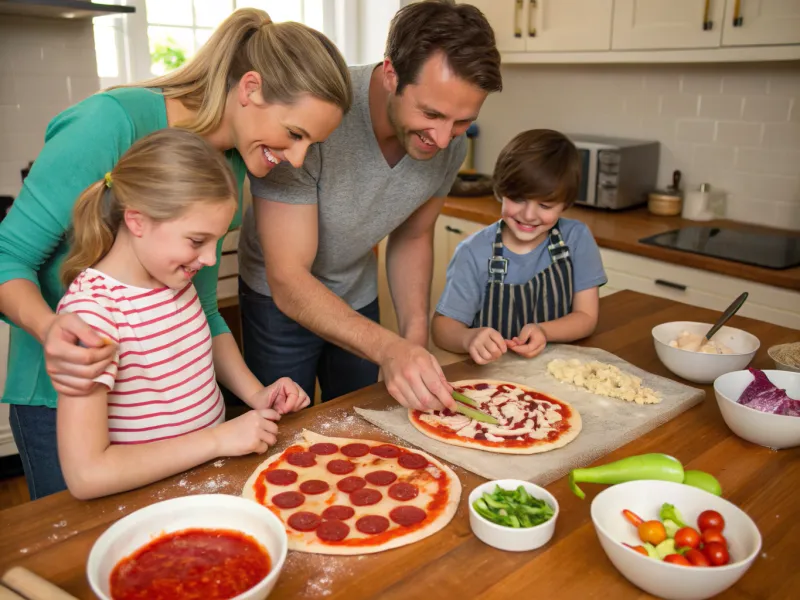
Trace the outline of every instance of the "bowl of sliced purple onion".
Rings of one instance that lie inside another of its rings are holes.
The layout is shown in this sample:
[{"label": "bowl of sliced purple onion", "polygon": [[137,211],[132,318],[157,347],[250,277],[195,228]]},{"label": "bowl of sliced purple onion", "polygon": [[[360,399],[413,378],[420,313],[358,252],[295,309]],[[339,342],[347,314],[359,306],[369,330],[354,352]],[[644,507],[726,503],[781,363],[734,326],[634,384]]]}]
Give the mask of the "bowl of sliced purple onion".
[{"label": "bowl of sliced purple onion", "polygon": [[717,378],[714,383],[715,394],[724,421],[737,436],[756,444],[775,449],[789,448],[800,445],[800,373],[778,370],[768,370],[748,369],[728,373]]}]

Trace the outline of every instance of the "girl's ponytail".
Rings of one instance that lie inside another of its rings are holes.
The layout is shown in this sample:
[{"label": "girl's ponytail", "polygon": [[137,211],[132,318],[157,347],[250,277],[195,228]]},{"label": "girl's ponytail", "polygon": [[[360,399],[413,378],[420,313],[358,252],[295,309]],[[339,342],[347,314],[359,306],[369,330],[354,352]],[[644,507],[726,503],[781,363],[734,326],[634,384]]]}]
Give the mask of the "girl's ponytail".
[{"label": "girl's ponytail", "polygon": [[67,288],[82,271],[95,264],[106,255],[114,243],[119,217],[118,211],[112,211],[114,202],[111,191],[107,186],[107,179],[98,181],[87,188],[78,199],[73,210],[73,225],[71,233],[70,250],[61,268],[61,280]]}]

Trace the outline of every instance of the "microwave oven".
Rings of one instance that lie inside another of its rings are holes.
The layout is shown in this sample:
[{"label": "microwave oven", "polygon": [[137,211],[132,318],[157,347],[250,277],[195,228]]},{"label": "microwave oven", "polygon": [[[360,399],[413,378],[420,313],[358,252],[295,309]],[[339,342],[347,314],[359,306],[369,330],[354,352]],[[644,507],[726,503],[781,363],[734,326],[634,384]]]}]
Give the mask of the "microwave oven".
[{"label": "microwave oven", "polygon": [[660,155],[660,145],[658,141],[643,140],[592,135],[570,134],[568,136],[578,149],[581,162],[581,179],[576,204],[614,210],[618,210],[647,203],[647,194],[656,188]]}]

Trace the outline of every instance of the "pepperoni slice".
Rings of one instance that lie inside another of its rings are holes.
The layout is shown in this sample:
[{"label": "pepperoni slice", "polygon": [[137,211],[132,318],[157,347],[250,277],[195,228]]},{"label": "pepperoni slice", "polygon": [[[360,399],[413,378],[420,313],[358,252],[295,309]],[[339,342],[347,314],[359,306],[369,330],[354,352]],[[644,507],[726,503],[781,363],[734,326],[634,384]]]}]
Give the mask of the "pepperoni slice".
[{"label": "pepperoni slice", "polygon": [[313,452],[302,451],[300,452],[289,453],[286,459],[289,464],[300,467],[310,467],[316,464],[316,456]]},{"label": "pepperoni slice", "polygon": [[365,476],[366,481],[371,484],[377,486],[386,486],[392,484],[397,479],[397,475],[389,471],[382,470],[367,473]]},{"label": "pepperoni slice", "polygon": [[323,493],[329,490],[330,486],[327,482],[320,480],[308,480],[300,484],[299,488],[302,493],[310,495],[314,495]]},{"label": "pepperoni slice", "polygon": [[361,443],[353,443],[345,445],[341,449],[341,453],[350,458],[365,456],[370,450],[368,445]]},{"label": "pepperoni slice", "polygon": [[355,469],[355,465],[349,461],[337,459],[330,461],[327,465],[327,470],[332,473],[338,475],[344,475],[350,473]]},{"label": "pepperoni slice", "polygon": [[338,542],[343,540],[350,533],[350,527],[341,521],[337,520],[327,520],[322,522],[316,530],[317,537],[321,540],[331,542]]},{"label": "pepperoni slice", "polygon": [[272,503],[279,508],[284,509],[289,509],[299,507],[305,500],[304,494],[294,491],[288,491],[275,495],[272,499]]},{"label": "pepperoni slice", "polygon": [[343,492],[349,494],[365,487],[366,485],[366,480],[357,476],[350,476],[340,480],[337,484],[337,488]]},{"label": "pepperoni slice", "polygon": [[352,507],[343,505],[332,505],[325,509],[322,514],[322,519],[330,519],[344,521],[349,519],[355,515],[355,511]]},{"label": "pepperoni slice", "polygon": [[356,491],[350,494],[350,500],[353,505],[358,506],[364,506],[377,504],[382,499],[383,495],[377,490],[369,488],[365,488]]},{"label": "pepperoni slice", "polygon": [[415,485],[405,482],[397,482],[388,489],[387,493],[390,498],[400,501],[408,501],[418,496],[419,490]]},{"label": "pepperoni slice", "polygon": [[397,447],[393,445],[387,444],[377,446],[373,447],[370,451],[374,455],[385,458],[396,458],[401,454],[401,450]]},{"label": "pepperoni slice", "polygon": [[300,511],[290,515],[287,520],[287,524],[294,529],[300,531],[311,531],[317,528],[321,524],[322,520],[319,516],[311,512]]},{"label": "pepperoni slice", "polygon": [[423,455],[412,453],[404,453],[399,457],[398,462],[402,467],[409,469],[420,469],[424,468],[428,465],[428,461]]},{"label": "pepperoni slice", "polygon": [[486,383],[477,383],[479,384],[475,384],[474,389],[477,391],[481,391],[486,389],[490,386]]},{"label": "pepperoni slice", "polygon": [[336,444],[328,443],[317,443],[312,445],[309,449],[309,451],[317,455],[330,455],[335,453],[338,451],[338,447]]},{"label": "pepperoni slice", "polygon": [[276,470],[267,471],[265,478],[269,484],[281,486],[291,485],[299,478],[295,471],[284,469],[274,469]]},{"label": "pepperoni slice", "polygon": [[390,511],[389,515],[392,521],[393,521],[399,525],[407,527],[421,522],[425,519],[427,515],[425,511],[415,506],[399,506]]},{"label": "pepperoni slice", "polygon": [[373,515],[367,515],[357,520],[355,524],[356,528],[361,532],[367,534],[378,534],[387,530],[390,524],[389,520],[383,516]]}]

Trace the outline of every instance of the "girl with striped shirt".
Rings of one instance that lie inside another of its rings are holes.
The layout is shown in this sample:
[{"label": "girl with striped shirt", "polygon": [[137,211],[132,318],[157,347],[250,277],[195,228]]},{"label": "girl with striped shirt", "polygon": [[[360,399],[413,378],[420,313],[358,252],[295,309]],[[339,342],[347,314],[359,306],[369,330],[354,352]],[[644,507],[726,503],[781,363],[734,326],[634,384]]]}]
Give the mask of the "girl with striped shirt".
[{"label": "girl with striped shirt", "polygon": [[[262,386],[236,353],[216,352],[210,329],[192,278],[202,267],[215,265],[217,242],[226,234],[237,207],[237,184],[224,156],[196,134],[174,128],[155,132],[134,143],[105,178],[86,189],[75,205],[71,249],[61,268],[67,292],[58,305],[58,313],[76,313],[117,350],[113,361],[96,380],[97,385],[85,396],[59,396],[57,410],[58,449],[61,467],[70,492],[77,498],[86,499],[124,491],[170,476],[217,457],[261,453],[276,442],[279,415],[308,406],[310,398],[291,380],[285,377],[266,387]],[[232,389],[253,391],[243,398],[254,410],[225,423],[225,406],[216,378]]]}]

